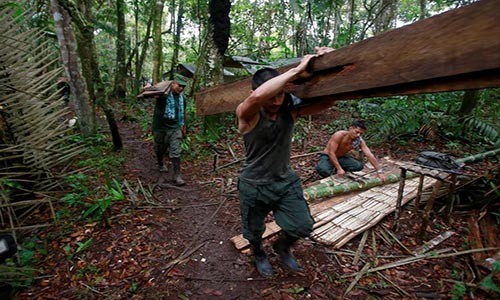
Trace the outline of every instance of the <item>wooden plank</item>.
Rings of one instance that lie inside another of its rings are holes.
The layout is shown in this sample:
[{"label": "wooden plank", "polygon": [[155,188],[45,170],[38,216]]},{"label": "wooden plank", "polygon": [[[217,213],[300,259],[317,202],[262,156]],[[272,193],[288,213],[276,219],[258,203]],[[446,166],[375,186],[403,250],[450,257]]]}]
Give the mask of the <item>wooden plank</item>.
[{"label": "wooden plank", "polygon": [[[477,216],[470,215],[467,219],[469,226],[468,225],[469,231],[468,240],[471,249],[479,249],[484,248],[484,246],[482,240],[480,229],[478,223]],[[481,253],[483,252],[479,253],[473,253],[472,256],[473,257],[476,264],[480,263],[487,257],[487,253]]]},{"label": "wooden plank", "polygon": [[[500,86],[500,0],[483,0],[464,7],[457,9],[393,30],[337,50],[313,60],[308,68],[314,75],[308,79],[298,83],[289,91],[302,98],[311,101],[320,101],[326,98],[349,99],[471,89]],[[246,79],[208,89],[199,93],[196,98],[198,115],[206,115],[234,111],[237,105],[247,97],[251,89],[251,78]],[[277,70],[284,72],[295,65],[290,65]]]}]

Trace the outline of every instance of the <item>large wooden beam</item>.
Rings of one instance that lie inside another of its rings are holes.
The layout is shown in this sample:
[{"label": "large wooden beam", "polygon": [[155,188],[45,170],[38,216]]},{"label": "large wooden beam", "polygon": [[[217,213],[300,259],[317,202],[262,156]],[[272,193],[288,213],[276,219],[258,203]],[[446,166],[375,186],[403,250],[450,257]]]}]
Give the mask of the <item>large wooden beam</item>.
[{"label": "large wooden beam", "polygon": [[[299,97],[312,101],[320,101],[325,98],[346,99],[399,95],[495,87],[500,86],[500,0],[483,0],[464,7],[454,10],[381,34],[377,36],[340,49],[313,60],[308,67],[313,74],[310,78],[297,83],[290,91]],[[196,98],[198,115],[206,115],[234,111],[237,105],[247,97],[251,89],[251,78],[246,79],[214,87],[200,92]],[[294,66],[292,65],[278,69],[281,73]]]}]

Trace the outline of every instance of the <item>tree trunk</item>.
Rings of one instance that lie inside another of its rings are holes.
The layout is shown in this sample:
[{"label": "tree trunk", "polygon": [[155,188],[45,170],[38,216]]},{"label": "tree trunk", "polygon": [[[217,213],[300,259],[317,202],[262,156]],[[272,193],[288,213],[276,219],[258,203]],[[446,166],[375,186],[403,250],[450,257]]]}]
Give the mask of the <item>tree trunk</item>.
[{"label": "tree trunk", "polygon": [[76,22],[79,34],[77,39],[80,57],[85,62],[83,70],[83,74],[86,80],[88,91],[94,104],[101,107],[106,116],[112,138],[114,149],[119,150],[123,148],[122,142],[113,112],[108,103],[108,101],[105,88],[101,78],[97,57],[97,53],[94,36],[94,29],[91,22],[85,22],[92,19],[92,2],[88,0],[78,1],[78,10],[73,13],[80,13],[81,17],[76,19],[80,20],[84,23]]},{"label": "tree trunk", "polygon": [[113,96],[117,99],[121,99],[123,100],[126,96],[126,84],[127,74],[125,48],[126,48],[125,25],[125,13],[124,15],[125,5],[124,0],[116,0],[117,31],[116,44],[116,65],[114,85]]},{"label": "tree trunk", "polygon": [[[137,53],[141,52],[140,53],[138,58],[136,61],[135,73],[136,72],[135,76],[136,80],[134,90],[134,94],[139,94],[142,87],[142,69],[146,56],[149,44],[150,37],[154,11],[150,8],[153,8],[155,0],[151,0],[147,7],[146,13],[148,13],[149,17],[147,24],[146,32],[144,37],[142,41],[137,45]],[[140,43],[142,46],[139,51]]]},{"label": "tree trunk", "polygon": [[153,85],[161,81],[162,65],[163,60],[162,45],[162,31],[161,33],[162,25],[162,19],[164,3],[164,0],[158,0],[153,11],[153,72],[152,77],[153,81]]},{"label": "tree trunk", "polygon": [[419,20],[422,20],[426,18],[427,14],[427,7],[426,9],[427,4],[427,0],[419,0],[420,8]]},{"label": "tree trunk", "polygon": [[77,116],[81,132],[83,136],[89,136],[95,132],[95,119],[89,101],[89,96],[86,83],[81,73],[81,66],[77,50],[75,35],[71,26],[70,18],[68,13],[65,9],[61,7],[58,0],[51,0],[51,6],[55,23],[56,34],[57,34],[62,59],[71,92],[75,102],[75,112]]},{"label": "tree trunk", "polygon": [[347,44],[351,44],[354,40],[353,33],[354,35],[354,27],[355,19],[354,21],[355,15],[354,17],[355,11],[355,0],[350,0],[349,19],[349,38]]},{"label": "tree trunk", "polygon": [[205,74],[205,80],[206,86],[210,86],[217,85],[223,82],[223,56],[226,49],[229,36],[229,27],[228,23],[220,24],[225,17],[229,22],[229,7],[218,8],[217,5],[226,5],[228,1],[220,0],[211,0],[210,9],[211,14],[206,29],[206,37],[197,64],[197,69],[202,70],[200,74]]},{"label": "tree trunk", "polygon": [[464,93],[463,97],[460,109],[459,108],[458,114],[460,117],[464,117],[471,114],[478,103],[480,98],[480,91],[478,90],[468,90]]},{"label": "tree trunk", "polygon": [[397,1],[393,0],[383,0],[380,2],[380,6],[376,16],[375,27],[375,35],[386,31],[394,27],[393,23],[397,14],[396,15],[397,7]]},{"label": "tree trunk", "polygon": [[171,63],[171,75],[172,77],[174,72],[175,74],[177,63],[178,65],[178,59],[180,43],[180,37],[182,30],[183,25],[184,5],[184,1],[179,1],[179,5],[176,23],[174,38],[173,53]]}]

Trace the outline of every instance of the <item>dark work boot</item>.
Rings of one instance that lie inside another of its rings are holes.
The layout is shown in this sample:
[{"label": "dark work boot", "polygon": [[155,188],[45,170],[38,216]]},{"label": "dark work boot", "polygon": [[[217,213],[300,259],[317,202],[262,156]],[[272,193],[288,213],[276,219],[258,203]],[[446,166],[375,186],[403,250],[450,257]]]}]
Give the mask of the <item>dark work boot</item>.
[{"label": "dark work boot", "polygon": [[282,231],[280,236],[278,240],[273,244],[273,248],[275,252],[279,255],[282,261],[287,267],[290,270],[294,272],[300,272],[303,270],[296,260],[294,256],[290,253],[290,247],[299,239],[294,237],[293,237],[286,233],[287,232]]},{"label": "dark work boot", "polygon": [[168,170],[166,166],[164,164],[163,160],[163,156],[157,153],[156,155],[157,155],[158,170],[161,172],[168,172]]},{"label": "dark work boot", "polygon": [[174,175],[173,180],[175,184],[175,185],[180,186],[185,185],[185,181],[181,178],[180,169],[180,158],[171,158],[172,163],[173,165]]},{"label": "dark work boot", "polygon": [[260,275],[264,277],[269,277],[273,276],[273,272],[272,267],[269,262],[266,254],[262,248],[262,246],[260,242],[251,242],[250,245],[251,243],[252,252],[255,258],[255,262],[256,268]]}]

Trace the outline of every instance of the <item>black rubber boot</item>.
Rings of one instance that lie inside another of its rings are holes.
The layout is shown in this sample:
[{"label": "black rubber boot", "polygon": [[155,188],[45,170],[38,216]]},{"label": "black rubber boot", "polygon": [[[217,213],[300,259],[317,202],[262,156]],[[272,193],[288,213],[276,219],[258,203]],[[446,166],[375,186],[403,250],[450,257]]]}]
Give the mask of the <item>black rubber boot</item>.
[{"label": "black rubber boot", "polygon": [[172,163],[174,172],[173,182],[174,180],[175,185],[180,186],[185,185],[185,181],[181,178],[180,169],[180,158],[171,158]]},{"label": "black rubber boot", "polygon": [[158,153],[156,153],[157,159],[158,168],[160,172],[167,172],[168,170],[166,166],[164,164],[163,159],[163,155],[162,155]]},{"label": "black rubber boot", "polygon": [[269,277],[273,276],[273,272],[272,267],[269,262],[266,254],[262,248],[261,242],[251,242],[250,245],[251,243],[252,252],[255,258],[255,262],[256,268],[260,275],[264,277]]},{"label": "black rubber boot", "polygon": [[287,267],[290,270],[294,272],[299,272],[303,271],[302,267],[298,263],[295,258],[290,251],[290,247],[299,239],[294,237],[293,237],[286,233],[287,232],[282,231],[280,236],[278,240],[273,244],[273,248],[275,252],[279,255],[282,261]]}]

